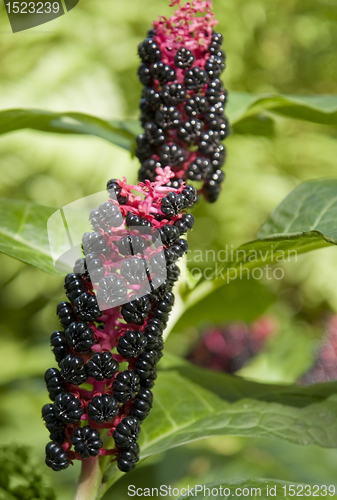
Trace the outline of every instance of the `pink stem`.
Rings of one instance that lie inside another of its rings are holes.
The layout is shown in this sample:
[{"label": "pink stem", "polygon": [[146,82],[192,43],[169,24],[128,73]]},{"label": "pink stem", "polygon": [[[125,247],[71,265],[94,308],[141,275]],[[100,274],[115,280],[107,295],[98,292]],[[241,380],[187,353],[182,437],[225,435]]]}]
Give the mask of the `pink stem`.
[{"label": "pink stem", "polygon": [[82,466],[81,473],[78,486],[74,500],[96,500],[102,479],[102,473],[100,468],[99,461],[98,457],[93,457],[82,461]]}]

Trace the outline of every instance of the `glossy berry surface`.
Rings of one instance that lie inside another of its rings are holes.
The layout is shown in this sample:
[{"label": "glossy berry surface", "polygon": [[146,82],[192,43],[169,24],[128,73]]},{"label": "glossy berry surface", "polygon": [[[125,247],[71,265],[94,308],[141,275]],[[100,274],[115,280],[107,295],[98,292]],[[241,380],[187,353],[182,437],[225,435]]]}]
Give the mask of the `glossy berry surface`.
[{"label": "glossy berry surface", "polygon": [[100,450],[103,446],[103,442],[100,437],[99,430],[93,429],[88,425],[81,428],[75,428],[71,441],[74,446],[74,451],[80,454],[83,459],[98,455]]}]

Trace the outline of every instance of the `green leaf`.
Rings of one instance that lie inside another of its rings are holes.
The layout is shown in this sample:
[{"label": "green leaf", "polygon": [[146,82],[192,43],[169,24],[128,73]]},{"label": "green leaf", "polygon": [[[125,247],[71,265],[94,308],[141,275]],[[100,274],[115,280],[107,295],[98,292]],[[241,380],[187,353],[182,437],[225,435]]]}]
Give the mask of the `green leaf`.
[{"label": "green leaf", "polygon": [[263,268],[269,264],[280,266],[282,262],[306,252],[328,246],[337,244],[337,179],[322,179],[304,182],[296,188],[283,200],[260,230],[258,239],[243,245],[236,250],[228,261],[218,266],[217,275],[214,279],[200,282],[195,289],[185,295],[185,307],[188,308],[197,303],[212,292],[236,279],[247,278],[249,272],[258,267]]},{"label": "green leaf", "polygon": [[22,499],[27,500],[55,500],[55,495],[46,476],[45,472],[30,448],[13,444],[0,447],[0,498],[4,500]]},{"label": "green leaf", "polygon": [[[226,480],[213,482],[203,485],[199,485],[192,489],[194,498],[201,500],[208,500],[212,499],[216,500],[232,498],[242,500],[243,497],[248,499],[259,498],[262,500],[279,499],[289,500],[297,496],[313,497],[329,495],[329,498],[336,498],[334,485],[330,491],[328,486],[323,487],[311,485],[305,485],[272,479],[249,478],[231,481]],[[186,499],[185,490],[178,500]]]},{"label": "green leaf", "polygon": [[15,258],[49,273],[58,274],[54,266],[50,253],[47,229],[47,221],[50,216],[57,209],[38,205],[24,201],[16,200],[0,199],[0,252],[4,253]]},{"label": "green leaf", "polygon": [[267,402],[275,402],[286,406],[303,407],[322,401],[337,393],[337,382],[328,382],[304,386],[294,384],[288,385],[282,385],[256,382],[237,376],[206,369],[197,366],[183,359],[168,353],[163,358],[160,365],[161,369],[166,371],[173,370],[179,373],[183,377],[210,391],[229,402],[235,402],[245,398],[252,398]]},{"label": "green leaf", "polygon": [[[228,104],[226,112],[232,126],[234,133],[272,136],[274,132],[274,121],[272,113],[325,125],[337,126],[337,96],[296,96],[265,94],[259,95],[240,92],[230,91]],[[106,140],[129,151],[134,151],[135,137],[142,130],[138,120],[105,120],[88,114],[71,112],[63,112],[59,113],[34,109],[11,109],[0,111],[0,134],[28,128],[41,131],[59,133],[87,135],[92,135]]]},{"label": "green leaf", "polygon": [[111,122],[89,115],[82,113],[66,112],[58,113],[40,110],[30,109],[25,110],[21,109],[12,109],[0,111],[0,134],[28,128],[41,131],[58,133],[88,135],[97,136],[125,149],[131,151],[134,141],[135,132],[132,128],[134,125],[128,122]]},{"label": "green leaf", "polygon": [[[177,370],[168,370],[160,373],[154,390],[154,405],[149,416],[143,423],[139,441],[141,449],[141,459],[146,457],[189,442],[207,437],[219,435],[230,435],[279,439],[302,445],[315,444],[324,447],[337,447],[337,396],[334,395],[328,399],[299,408],[278,403],[246,398],[231,403],[200,384],[200,380],[194,381],[183,376]],[[109,465],[103,460],[103,464],[107,465],[98,499],[121,475],[115,464]]]},{"label": "green leaf", "polygon": [[322,96],[318,95],[310,96],[301,96],[283,95],[267,94],[257,95],[241,92],[230,91],[228,106],[226,111],[231,122],[234,126],[234,131],[240,132],[240,127],[245,127],[245,133],[255,133],[256,123],[253,119],[249,127],[247,123],[247,118],[262,116],[267,112],[269,117],[273,113],[291,118],[302,120],[324,125],[337,126],[337,96],[332,95],[328,96]]}]

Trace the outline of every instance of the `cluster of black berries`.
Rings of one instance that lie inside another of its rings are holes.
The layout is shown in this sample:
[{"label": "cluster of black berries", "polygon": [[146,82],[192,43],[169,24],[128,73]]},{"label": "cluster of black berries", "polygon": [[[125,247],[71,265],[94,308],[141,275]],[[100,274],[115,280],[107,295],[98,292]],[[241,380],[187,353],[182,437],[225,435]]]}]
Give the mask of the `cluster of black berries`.
[{"label": "cluster of black berries", "polygon": [[145,179],[155,180],[157,166],[170,166],[178,179],[202,182],[202,192],[209,202],[215,202],[219,196],[224,178],[221,168],[225,162],[226,152],[221,142],[228,135],[229,127],[224,112],[227,95],[219,78],[225,66],[225,56],[221,49],[223,35],[213,32],[202,60],[184,46],[171,51],[172,65],[163,63],[162,51],[155,30],[151,30],[146,39],[138,46],[138,52],[142,61],[138,72],[139,78],[144,87],[140,104],[142,125],[145,131],[137,137],[136,154],[140,161],[139,179],[142,183]]},{"label": "cluster of black berries", "polygon": [[[157,364],[161,357],[164,345],[163,332],[174,303],[172,288],[181,273],[175,262],[187,251],[187,241],[180,237],[193,227],[193,216],[182,211],[196,202],[197,195],[195,187],[180,185],[177,189],[165,187],[165,181],[153,183],[152,212],[144,216],[144,206],[138,191],[135,196],[118,181],[114,179],[107,184],[110,199],[91,212],[90,219],[94,231],[83,236],[82,243],[84,257],[76,262],[73,273],[66,275],[64,286],[68,300],[57,305],[57,312],[62,328],[51,335],[51,345],[59,368],[49,368],[44,375],[51,402],[43,407],[41,412],[52,441],[46,446],[46,464],[56,471],[65,469],[73,459],[85,459],[99,455],[114,455],[120,470],[127,472],[134,468],[139,458],[138,436],[141,422],[147,417],[152,406],[153,396],[151,390],[157,376]],[[105,428],[115,441],[115,449],[105,449],[100,433]],[[123,361],[128,363],[127,369],[120,371],[119,366]],[[144,191],[148,203],[149,193]]]}]

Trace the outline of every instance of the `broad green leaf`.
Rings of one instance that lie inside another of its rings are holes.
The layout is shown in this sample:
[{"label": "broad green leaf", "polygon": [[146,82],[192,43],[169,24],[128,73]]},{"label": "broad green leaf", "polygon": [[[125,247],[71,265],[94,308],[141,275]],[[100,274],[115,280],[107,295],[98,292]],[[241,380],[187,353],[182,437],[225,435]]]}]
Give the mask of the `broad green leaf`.
[{"label": "broad green leaf", "polygon": [[16,200],[0,199],[0,252],[4,253],[15,258],[49,273],[58,274],[53,264],[50,252],[47,231],[47,221],[50,216],[57,209],[38,205],[24,201]]},{"label": "broad green leaf", "polygon": [[59,113],[33,109],[9,109],[0,112],[0,134],[28,128],[41,131],[59,133],[87,135],[97,136],[125,149],[131,151],[135,133],[130,131],[133,125],[126,122],[125,127],[122,122],[110,122],[87,114],[70,112]]},{"label": "broad green leaf", "polygon": [[[289,500],[298,496],[304,496],[308,498],[319,496],[327,496],[336,500],[335,490],[335,486],[324,486],[306,485],[271,479],[250,478],[231,481],[226,480],[213,482],[203,485],[199,485],[191,489],[193,493],[189,495],[200,500],[208,500],[212,499],[217,500],[223,499],[225,500],[229,498],[242,500],[242,497],[249,499],[258,498],[262,500],[279,499]],[[184,490],[178,500],[186,499],[186,493]]]},{"label": "broad green leaf", "polygon": [[263,268],[269,264],[281,266],[283,261],[309,251],[337,244],[337,179],[321,179],[305,182],[296,188],[283,200],[260,230],[258,239],[243,245],[236,250],[230,260],[218,266],[217,273],[212,280],[201,281],[194,290],[185,295],[185,308],[191,307],[212,292],[236,279],[246,278],[251,275],[253,269],[258,267]]},{"label": "broad green leaf", "polygon": [[252,398],[263,401],[270,402],[276,402],[284,405],[298,407],[304,407],[323,400],[337,393],[337,382],[328,382],[304,386],[293,384],[289,385],[267,384],[245,379],[239,376],[221,373],[199,367],[181,358],[175,356],[167,352],[160,363],[161,371],[167,371],[174,370],[187,379],[210,391],[229,402],[234,402],[244,398]]},{"label": "broad green leaf", "polygon": [[[337,126],[337,96],[332,95],[322,96],[318,95],[308,96],[297,96],[287,95],[265,94],[257,95],[241,92],[230,91],[227,112],[231,122],[239,130],[240,124],[245,121],[249,117],[257,116],[265,112],[274,113],[291,118],[303,120],[315,123],[333,126]],[[252,122],[250,128],[254,134],[254,122]]]},{"label": "broad green leaf", "polygon": [[[230,91],[226,112],[235,134],[249,134],[270,136],[274,134],[274,121],[272,115],[274,113],[292,118],[333,126],[337,126],[337,96],[296,96],[265,94],[259,95],[240,92]],[[135,136],[142,131],[138,120],[106,120],[83,113],[67,112],[59,113],[35,109],[10,109],[0,111],[0,134],[28,128],[36,130],[48,132],[97,136],[129,151],[133,151],[135,146]]]},{"label": "broad green leaf", "polygon": [[[142,458],[203,438],[218,435],[230,435],[279,439],[302,445],[316,444],[325,447],[337,447],[337,395],[332,396],[328,399],[301,408],[246,398],[230,403],[196,382],[186,378],[175,370],[160,373],[154,389],[154,405],[149,416],[143,423],[139,441]],[[98,499],[121,475],[114,463],[106,467],[104,479]],[[108,465],[103,458],[103,465]]]}]

